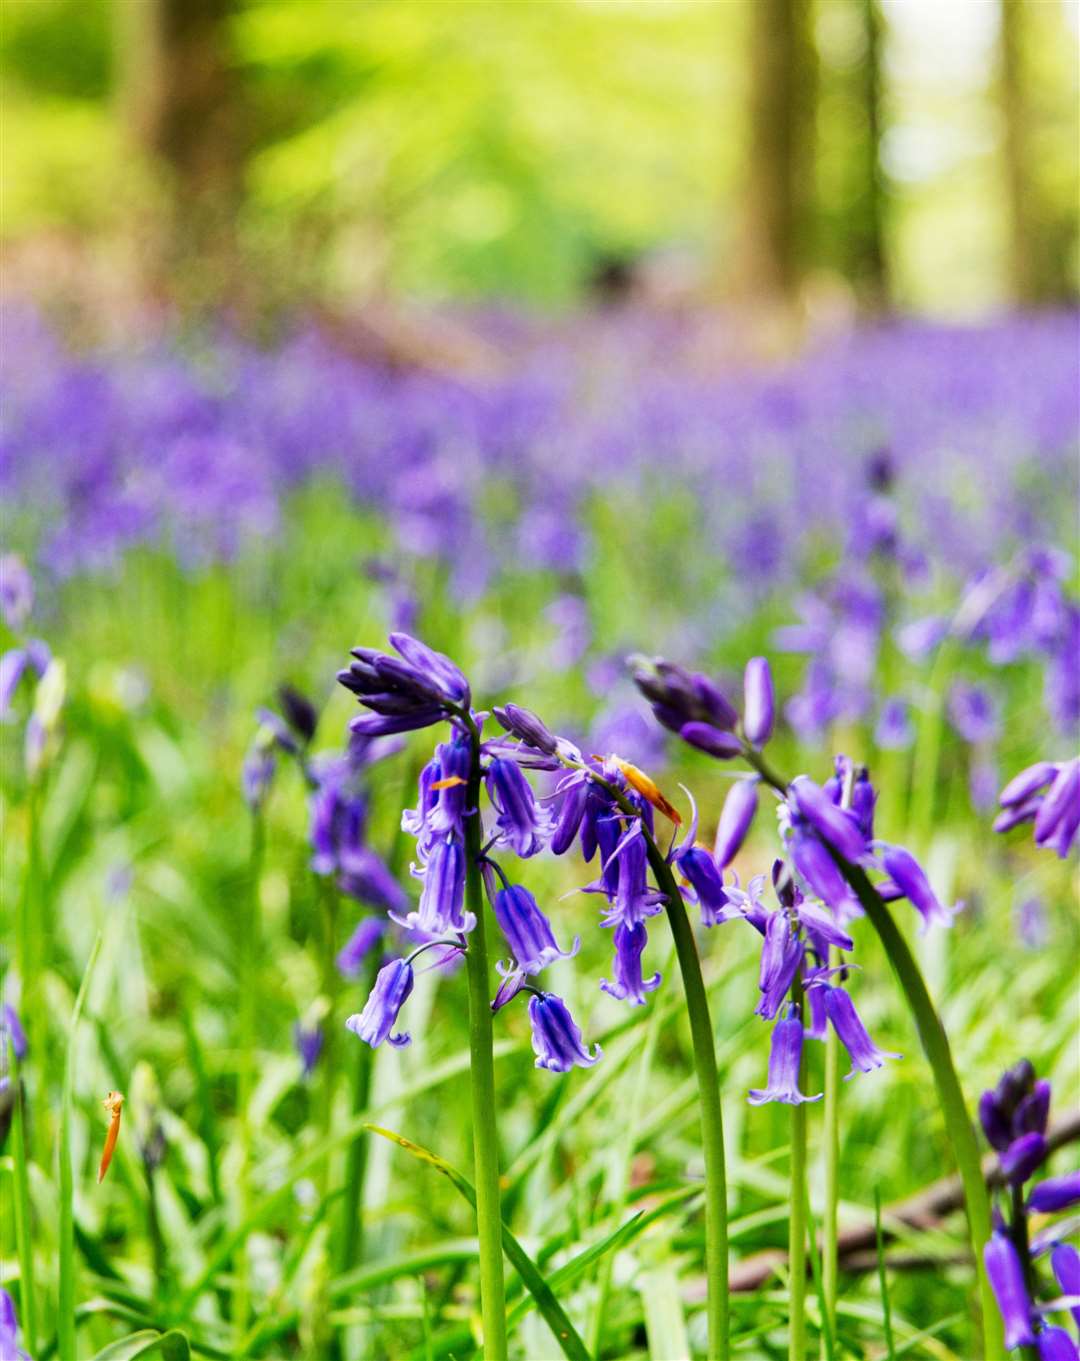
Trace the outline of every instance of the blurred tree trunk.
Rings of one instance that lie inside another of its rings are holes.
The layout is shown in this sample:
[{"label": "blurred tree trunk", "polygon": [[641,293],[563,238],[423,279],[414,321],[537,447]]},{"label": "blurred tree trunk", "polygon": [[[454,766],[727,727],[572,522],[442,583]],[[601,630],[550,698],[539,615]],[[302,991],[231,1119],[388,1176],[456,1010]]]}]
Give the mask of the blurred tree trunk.
[{"label": "blurred tree trunk", "polygon": [[244,151],[239,82],[230,53],[228,23],[235,0],[115,0],[114,9],[120,95],[124,117],[135,147],[152,157],[163,173],[164,215],[151,272],[180,279],[195,301],[211,301],[228,291],[235,264],[235,222],[242,195]]},{"label": "blurred tree trunk", "polygon": [[889,280],[885,237],[887,208],[880,154],[882,135],[882,17],[878,0],[860,0],[864,37],[864,55],[861,67],[862,102],[865,118],[863,145],[862,209],[853,232],[852,275],[864,304],[872,311],[886,311],[889,301]]},{"label": "blurred tree trunk", "polygon": [[816,66],[810,28],[810,0],[751,0],[748,50],[750,68],[748,158],[743,189],[742,213],[732,279],[735,292],[747,299],[764,303],[791,303],[795,298],[807,261],[812,238],[813,164]]},{"label": "blurred tree trunk", "polygon": [[1029,177],[1028,120],[1024,85],[1023,39],[1024,17],[1022,0],[1001,0],[999,40],[999,96],[1002,116],[1006,195],[1009,217],[1009,269],[1011,292],[1019,303],[1032,303],[1038,300],[1036,257],[1036,227],[1032,185]]}]

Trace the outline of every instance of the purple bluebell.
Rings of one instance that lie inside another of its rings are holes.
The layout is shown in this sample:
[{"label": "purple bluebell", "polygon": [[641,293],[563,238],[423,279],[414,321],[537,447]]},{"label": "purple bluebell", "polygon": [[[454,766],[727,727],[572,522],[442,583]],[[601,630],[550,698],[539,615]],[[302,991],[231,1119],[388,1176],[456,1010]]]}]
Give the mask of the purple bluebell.
[{"label": "purple bluebell", "polygon": [[740,754],[742,750],[742,742],[734,733],[722,730],[707,722],[694,721],[684,724],[678,731],[680,737],[690,745],[718,759],[728,759]]},{"label": "purple bluebell", "polygon": [[1003,1321],[1006,1347],[1009,1351],[1021,1345],[1034,1345],[1035,1337],[1032,1325],[1032,1304],[1025,1284],[1023,1267],[1015,1245],[1004,1231],[996,1229],[983,1250],[985,1268]]},{"label": "purple bluebell", "polygon": [[688,724],[701,724],[713,729],[732,732],[738,723],[738,714],[719,687],[707,677],[660,658],[631,658],[632,676],[639,690],[650,703],[659,722],[670,730],[686,736],[682,731]]},{"label": "purple bluebell", "polygon": [[772,733],[775,717],[775,697],[771,671],[767,659],[763,657],[754,657],[747,662],[744,674],[744,697],[743,732],[746,739],[752,746],[759,747],[767,743]]},{"label": "purple bluebell", "polygon": [[[525,887],[508,885],[493,893],[492,904],[495,916],[512,954],[515,968],[528,975],[535,975],[557,959],[574,957],[580,948],[580,937],[575,938],[570,950],[562,951],[556,943],[550,923],[538,906],[533,895]],[[500,972],[509,972],[510,968],[502,968]]]},{"label": "purple bluebell", "polygon": [[565,854],[573,845],[581,827],[589,794],[588,784],[585,778],[576,775],[571,777],[560,786],[561,797],[554,823],[550,846],[553,853],[559,855]]},{"label": "purple bluebell", "polygon": [[805,943],[793,928],[791,920],[786,910],[782,909],[769,916],[759,964],[759,990],[761,994],[754,1013],[766,1019],[773,1019],[777,1014],[804,958]]},{"label": "purple bluebell", "polygon": [[1026,1204],[1029,1210],[1041,1213],[1055,1213],[1080,1203],[1080,1171],[1051,1178],[1047,1178],[1034,1187],[1029,1194]]},{"label": "purple bluebell", "polygon": [[853,812],[836,805],[826,792],[806,776],[799,775],[789,785],[789,797],[800,815],[810,823],[818,836],[851,862],[857,862],[867,849],[866,839]]},{"label": "purple bluebell", "polygon": [[726,869],[736,857],[748,833],[757,810],[759,782],[757,776],[746,779],[738,779],[732,783],[721,810],[714,846],[714,854],[718,870]]},{"label": "purple bluebell", "polygon": [[552,833],[553,825],[551,814],[538,803],[528,780],[514,761],[498,758],[490,761],[484,776],[489,796],[497,814],[496,824],[500,840],[509,846],[521,858],[532,857],[544,848]]},{"label": "purple bluebell", "polygon": [[25,1059],[28,1051],[26,1035],[17,1012],[11,1004],[4,1002],[0,1008],[0,1058],[2,1058],[5,1039],[9,1042],[15,1057],[20,1063]]},{"label": "purple bluebell", "polygon": [[0,1356],[5,1361],[31,1361],[29,1355],[20,1345],[20,1333],[14,1303],[10,1294],[4,1289],[0,1288]]},{"label": "purple bluebell", "polygon": [[1046,1133],[1051,1095],[1051,1083],[1045,1079],[1036,1080],[1033,1088],[1018,1103],[1012,1117],[1012,1131],[1017,1136],[1031,1132]]},{"label": "purple bluebell", "polygon": [[372,916],[362,918],[336,957],[336,965],[340,973],[348,979],[359,977],[363,962],[380,943],[386,930],[386,923],[380,918]]},{"label": "purple bluebell", "polygon": [[0,611],[8,628],[13,632],[19,632],[32,611],[34,600],[34,587],[31,575],[21,557],[13,552],[0,556]]},{"label": "purple bluebell", "polygon": [[302,1075],[305,1079],[311,1076],[321,1054],[324,1043],[322,1028],[317,1024],[308,1027],[299,1021],[294,1024],[293,1031],[294,1045],[301,1062]]},{"label": "purple bluebell", "polygon": [[996,738],[1000,729],[997,707],[991,695],[984,687],[957,680],[952,686],[948,697],[947,710],[951,725],[965,741],[972,744],[986,743]]},{"label": "purple bluebell", "polygon": [[998,798],[1004,810],[994,822],[994,831],[1004,832],[1021,823],[1033,819],[1036,845],[1053,850],[1062,858],[1067,857],[1080,828],[1080,757],[1070,761],[1057,763],[1039,762],[1021,772],[1009,782]]},{"label": "purple bluebell", "polygon": [[338,682],[355,694],[360,703],[371,711],[370,715],[352,720],[351,730],[368,736],[409,731],[425,727],[469,707],[471,696],[468,681],[458,667],[448,658],[405,632],[390,633],[389,641],[400,656],[395,657],[371,648],[358,647],[352,650],[353,661],[347,669],[338,673]]},{"label": "purple bluebell", "polygon": [[[1080,1252],[1072,1244],[1059,1243],[1051,1251],[1051,1267],[1058,1286],[1063,1295],[1071,1297],[1080,1301]],[[1080,1330],[1080,1302],[1069,1307],[1076,1325]]]},{"label": "purple bluebell", "polygon": [[530,996],[528,1005],[536,1067],[555,1072],[568,1072],[573,1066],[590,1067],[603,1056],[598,1044],[592,1054],[584,1044],[581,1032],[562,999],[551,993],[534,994]]},{"label": "purple bluebell", "polygon": [[554,755],[557,750],[557,740],[538,716],[527,708],[508,702],[505,706],[496,706],[493,711],[497,720],[504,729],[527,746],[534,748],[548,755]]},{"label": "purple bluebell", "polygon": [[722,873],[714,858],[706,848],[692,844],[681,847],[671,857],[693,889],[700,907],[702,923],[707,928],[727,920],[724,910],[729,900],[723,886]]},{"label": "purple bluebell", "polygon": [[773,1101],[793,1105],[820,1100],[822,1094],[806,1097],[799,1088],[799,1080],[803,1041],[803,1028],[798,1004],[789,1003],[783,1017],[773,1027],[768,1065],[768,1081],[766,1089],[751,1089],[748,1100],[753,1105],[761,1105]]},{"label": "purple bluebell", "polygon": [[957,908],[945,909],[934,893],[922,868],[911,853],[902,847],[889,845],[883,849],[882,860],[886,872],[901,892],[918,911],[922,918],[922,932],[934,925],[949,926]]},{"label": "purple bluebell", "polygon": [[277,762],[273,747],[256,741],[249,749],[242,766],[241,775],[241,783],[243,796],[249,808],[254,812],[260,811],[270,790],[276,770]]},{"label": "purple bluebell", "polygon": [[949,621],[945,617],[934,615],[912,621],[900,627],[896,632],[897,643],[903,653],[915,662],[925,661],[949,633]]},{"label": "purple bluebell", "polygon": [[911,721],[909,704],[904,699],[894,696],[885,699],[881,705],[875,729],[874,742],[882,750],[902,750],[908,748],[914,740],[914,727]]},{"label": "purple bluebell", "polygon": [[806,820],[798,814],[792,814],[790,821],[791,828],[790,855],[795,868],[814,894],[845,919],[858,913],[860,909],[853,893],[836,864],[828,848],[819,838]]},{"label": "purple bluebell", "polygon": [[604,979],[600,985],[601,989],[618,1000],[627,1000],[633,1005],[642,1005],[646,1002],[645,993],[655,990],[661,983],[661,975],[658,971],[648,979],[643,978],[642,955],[648,942],[647,929],[643,921],[632,925],[624,923],[617,924],[613,934],[614,952],[613,972],[615,979],[613,984]]},{"label": "purple bluebell", "polygon": [[284,682],[278,689],[278,697],[286,722],[291,730],[299,737],[303,745],[308,745],[313,740],[318,723],[318,713],[313,703],[301,691]]},{"label": "purple bluebell", "polygon": [[411,1038],[407,1032],[391,1034],[401,1008],[413,990],[414,978],[412,966],[407,960],[397,959],[385,964],[377,976],[374,986],[361,1013],[352,1015],[345,1022],[346,1027],[375,1049],[386,1040],[399,1047],[409,1044]]},{"label": "purple bluebell", "polygon": [[1076,1344],[1068,1333],[1062,1328],[1051,1325],[1044,1325],[1039,1331],[1036,1341],[1039,1361],[1076,1361],[1080,1355]]},{"label": "purple bluebell", "polygon": [[385,909],[391,913],[400,915],[407,910],[409,902],[408,895],[379,854],[370,848],[366,847],[350,852],[345,861],[337,882],[341,891],[360,902]]},{"label": "purple bluebell", "polygon": [[630,925],[640,923],[660,912],[666,899],[661,892],[649,886],[647,872],[647,851],[644,838],[632,830],[623,839],[614,853],[614,862],[617,867],[617,879],[613,893],[609,892],[608,886],[603,878],[587,891],[603,891],[609,896],[609,906],[602,919],[602,925],[607,926],[622,923]]},{"label": "purple bluebell", "polygon": [[10,722],[14,716],[12,705],[16,692],[24,674],[34,673],[39,679],[44,676],[52,657],[51,651],[46,643],[38,639],[31,639],[23,646],[11,649],[0,656],[0,721]]},{"label": "purple bluebell", "polygon": [[450,932],[470,932],[476,924],[474,914],[463,912],[466,872],[466,854],[461,842],[450,837],[435,844],[428,859],[419,866],[412,866],[412,874],[424,882],[418,908],[406,915],[392,913],[393,918],[408,929],[418,930],[431,935],[440,935]]},{"label": "purple bluebell", "polygon": [[1013,1139],[1001,1155],[1000,1164],[1002,1173],[1010,1184],[1019,1186],[1028,1180],[1045,1160],[1047,1153],[1046,1141],[1042,1133],[1033,1131],[1024,1133]]},{"label": "purple bluebell", "polygon": [[897,1053],[880,1050],[870,1037],[849,995],[843,988],[824,986],[826,1015],[839,1039],[847,1051],[852,1063],[852,1070],[846,1075],[849,1079],[857,1072],[868,1073],[882,1066],[886,1059],[898,1059],[902,1056]]},{"label": "purple bluebell", "polygon": [[837,755],[834,759],[834,775],[822,786],[823,791],[834,805],[843,806],[846,792],[851,796],[848,807],[865,842],[869,843],[873,840],[874,818],[877,796],[865,766],[857,765],[844,755]]}]

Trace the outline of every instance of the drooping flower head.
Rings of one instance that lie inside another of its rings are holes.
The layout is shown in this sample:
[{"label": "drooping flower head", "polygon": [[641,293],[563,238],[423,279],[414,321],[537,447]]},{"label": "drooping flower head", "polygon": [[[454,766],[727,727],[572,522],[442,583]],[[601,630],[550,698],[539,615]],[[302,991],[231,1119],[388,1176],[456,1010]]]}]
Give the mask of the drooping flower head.
[{"label": "drooping flower head", "polygon": [[408,1045],[412,1039],[407,1032],[391,1034],[401,1008],[413,990],[414,976],[411,964],[406,960],[397,959],[386,964],[379,972],[373,989],[361,1013],[350,1016],[346,1021],[346,1027],[375,1049],[386,1040],[398,1047]]},{"label": "drooping flower head", "polygon": [[490,894],[494,914],[513,956],[513,966],[499,970],[505,973],[515,968],[528,975],[536,975],[556,960],[574,957],[580,948],[580,938],[576,936],[570,950],[564,951],[559,948],[549,921],[540,909],[531,893],[524,886],[508,884]]},{"label": "drooping flower head", "polygon": [[790,1002],[783,1017],[773,1028],[768,1066],[768,1081],[766,1089],[752,1089],[749,1094],[749,1104],[760,1105],[773,1101],[791,1105],[820,1100],[822,1095],[806,1096],[798,1089],[803,1042],[803,1026],[798,1005]]},{"label": "drooping flower head", "polygon": [[352,720],[352,730],[369,736],[410,731],[430,726],[444,718],[469,709],[471,694],[467,678],[450,659],[408,634],[395,631],[389,641],[400,656],[394,657],[375,649],[359,647],[352,650],[353,661],[347,669],[338,673],[338,681],[353,693],[371,714]]},{"label": "drooping flower head", "polygon": [[573,1066],[590,1067],[600,1059],[602,1052],[597,1044],[592,1054],[584,1044],[581,1032],[562,999],[552,993],[533,993],[529,999],[528,1009],[532,1030],[532,1043],[536,1057],[535,1066],[554,1072],[568,1072]]},{"label": "drooping flower head", "polygon": [[1057,763],[1043,761],[1027,768],[1012,779],[1001,792],[999,798],[1003,811],[994,822],[994,831],[1004,832],[1025,821],[1034,821],[1034,838],[1037,846],[1054,850],[1062,860],[1067,857],[1080,831],[1080,757]]},{"label": "drooping flower head", "polygon": [[657,972],[647,979],[643,978],[642,956],[648,942],[647,928],[643,922],[628,924],[621,922],[615,926],[613,938],[614,947],[613,982],[602,980],[600,986],[602,990],[618,1000],[627,1000],[633,1005],[644,1005],[646,993],[655,990],[661,984],[661,974]]}]

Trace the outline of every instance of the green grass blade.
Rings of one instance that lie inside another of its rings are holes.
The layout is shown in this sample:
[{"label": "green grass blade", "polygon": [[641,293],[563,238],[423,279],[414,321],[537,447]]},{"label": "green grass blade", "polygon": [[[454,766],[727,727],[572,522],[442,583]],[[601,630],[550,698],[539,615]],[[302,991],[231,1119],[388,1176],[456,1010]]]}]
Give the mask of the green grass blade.
[{"label": "green grass blade", "polygon": [[93,969],[101,947],[100,931],[95,939],[82,979],[71,1016],[65,1065],[60,1116],[58,1290],[57,1336],[59,1354],[64,1359],[76,1357],[74,1207],[74,1177],[71,1154],[71,1116],[75,1046],[78,1028]]},{"label": "green grass blade", "polygon": [[12,1149],[12,1173],[14,1182],[13,1217],[19,1269],[20,1315],[25,1342],[30,1355],[35,1355],[37,1350],[37,1317],[35,1277],[25,1119],[25,1091],[21,1080],[19,1063],[15,1060],[12,1068],[11,1081],[14,1102],[11,1127]]},{"label": "green grass blade", "polygon": [[891,1305],[885,1268],[884,1245],[881,1217],[881,1200],[880,1187],[875,1186],[874,1195],[876,1252],[877,1258],[877,1271],[880,1288],[883,1316],[883,1325],[888,1361],[896,1361],[896,1353],[891,1320]]},{"label": "green grass blade", "polygon": [[175,1329],[162,1333],[154,1329],[145,1329],[130,1334],[110,1344],[95,1354],[92,1361],[132,1361],[158,1351],[165,1361],[190,1361],[190,1349],[186,1336]]},{"label": "green grass blade", "polygon": [[[503,1223],[502,1234],[504,1252],[530,1292],[568,1361],[591,1361],[589,1352],[543,1276],[507,1226]],[[449,1179],[466,1200],[475,1207],[475,1191],[469,1182],[455,1169],[436,1155],[396,1133],[374,1125],[367,1125],[369,1131],[390,1140],[417,1158],[427,1163]]]}]

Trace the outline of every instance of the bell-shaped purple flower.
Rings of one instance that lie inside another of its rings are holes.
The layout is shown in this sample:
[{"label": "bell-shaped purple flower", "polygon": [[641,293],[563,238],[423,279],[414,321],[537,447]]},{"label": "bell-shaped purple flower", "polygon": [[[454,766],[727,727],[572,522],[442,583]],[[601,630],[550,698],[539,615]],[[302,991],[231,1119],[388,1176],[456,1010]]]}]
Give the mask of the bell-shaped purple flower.
[{"label": "bell-shaped purple flower", "polygon": [[390,1034],[401,1008],[412,992],[414,981],[412,965],[405,960],[397,959],[387,964],[380,970],[371,993],[361,1013],[352,1015],[345,1021],[346,1027],[375,1049],[386,1040],[399,1047],[409,1044],[411,1038],[408,1033]]},{"label": "bell-shaped purple flower", "polygon": [[529,709],[512,703],[493,709],[496,719],[505,730],[521,740],[524,744],[548,755],[554,755],[557,750],[557,740],[538,716]]},{"label": "bell-shaped purple flower", "polygon": [[686,724],[703,723],[717,729],[732,731],[737,724],[738,715],[718,686],[703,674],[689,672],[684,668],[660,658],[651,659],[639,657],[632,659],[632,676],[641,693],[648,699],[659,722],[673,732],[680,732]]},{"label": "bell-shaped purple flower", "polygon": [[1011,808],[1026,802],[1030,797],[1045,789],[1057,774],[1058,766],[1052,761],[1040,761],[1026,768],[1011,779],[1002,790],[998,799],[1002,807]]},{"label": "bell-shaped purple flower", "polygon": [[[1058,1243],[1051,1252],[1051,1266],[1054,1276],[1063,1295],[1080,1300],[1080,1252],[1073,1245],[1066,1243]],[[1075,1324],[1080,1328],[1080,1302],[1070,1307]]]},{"label": "bell-shaped purple flower", "polygon": [[1021,1185],[1031,1177],[1048,1155],[1045,1137],[1040,1132],[1028,1132],[1011,1141],[1000,1157],[1001,1171],[1009,1183],[1015,1186]]},{"label": "bell-shaped purple flower", "polygon": [[28,641],[27,646],[10,649],[0,657],[0,721],[8,722],[14,719],[13,700],[23,675],[32,672],[41,678],[47,669],[52,655],[47,643],[37,639]]},{"label": "bell-shaped purple flower", "polygon": [[406,911],[409,901],[407,894],[378,853],[365,847],[351,852],[345,857],[338,884],[342,892],[359,901],[399,914]]},{"label": "bell-shaped purple flower", "polygon": [[[538,906],[532,894],[523,886],[509,886],[498,890],[493,896],[492,903],[495,917],[510,948],[516,968],[527,975],[535,975],[559,958],[570,958],[580,950],[580,938],[576,937],[570,951],[559,950],[550,923]],[[511,972],[500,967],[500,972]]]},{"label": "bell-shaped purple flower", "polygon": [[910,852],[899,846],[885,846],[882,859],[885,870],[900,891],[921,914],[923,933],[933,925],[949,926],[957,908],[949,910],[943,907],[934,893],[923,870]]},{"label": "bell-shaped purple flower", "polygon": [[900,1054],[879,1049],[869,1035],[849,995],[843,988],[827,986],[824,990],[827,1016],[851,1060],[852,1068],[846,1077],[853,1077],[856,1072],[868,1073],[882,1066],[885,1060],[902,1058]]},{"label": "bell-shaped purple flower", "polygon": [[754,657],[747,662],[744,673],[744,699],[743,732],[746,740],[757,748],[767,743],[772,733],[775,719],[775,698],[772,676],[768,661],[763,657]]},{"label": "bell-shaped purple flower", "polygon": [[672,858],[695,892],[701,911],[702,925],[709,927],[724,922],[727,918],[724,910],[729,901],[722,882],[722,875],[712,855],[704,847],[689,845],[679,849]]},{"label": "bell-shaped purple flower", "polygon": [[734,860],[747,836],[757,810],[758,794],[758,778],[754,777],[734,781],[725,799],[721,812],[714,845],[714,855],[718,869],[722,871]]},{"label": "bell-shaped purple flower", "polygon": [[5,1361],[32,1361],[28,1353],[20,1346],[19,1328],[14,1303],[9,1293],[0,1287],[0,1356]]},{"label": "bell-shaped purple flower", "polygon": [[0,612],[11,632],[19,632],[33,608],[34,594],[33,579],[22,558],[13,552],[0,556]]},{"label": "bell-shaped purple flower", "polygon": [[813,893],[829,907],[843,916],[856,915],[859,910],[857,901],[826,846],[801,816],[794,814],[791,819],[792,834],[790,848],[792,862]]},{"label": "bell-shaped purple flower", "polygon": [[298,1021],[293,1028],[294,1045],[301,1061],[302,1075],[305,1079],[310,1076],[316,1065],[323,1049],[324,1039],[321,1027],[317,1024],[309,1027]]},{"label": "bell-shaped purple flower", "polygon": [[418,909],[403,916],[395,912],[390,915],[403,926],[432,935],[439,935],[449,932],[471,931],[475,925],[473,913],[463,914],[466,867],[466,857],[462,843],[454,839],[447,839],[436,843],[427,861],[421,867],[413,866],[412,874],[424,882]]},{"label": "bell-shaped purple flower", "polygon": [[953,727],[966,742],[973,744],[988,742],[997,736],[999,729],[997,709],[992,697],[985,688],[959,680],[952,686],[948,701],[948,716]]},{"label": "bell-shaped purple flower", "polygon": [[1080,1171],[1046,1179],[1032,1189],[1028,1197],[1027,1203],[1029,1210],[1044,1213],[1056,1213],[1080,1202]]},{"label": "bell-shaped purple flower", "polygon": [[1012,1138],[1009,1118],[1002,1112],[993,1091],[985,1091],[980,1098],[978,1107],[979,1117],[985,1136],[993,1148],[1002,1153],[1007,1148]]},{"label": "bell-shaped purple flower", "polygon": [[1078,1361],[1080,1354],[1074,1341],[1065,1329],[1050,1325],[1044,1325],[1038,1334],[1036,1342],[1039,1361]]},{"label": "bell-shaped purple flower", "polygon": [[565,854],[573,845],[581,827],[589,792],[585,778],[574,775],[562,786],[561,799],[555,820],[550,847],[555,856]]},{"label": "bell-shaped purple flower", "polygon": [[536,1055],[535,1066],[555,1072],[568,1072],[573,1066],[590,1067],[602,1057],[600,1046],[595,1045],[595,1052],[591,1054],[583,1042],[582,1035],[563,1001],[552,992],[530,996],[528,1007],[532,1031],[532,1044]]},{"label": "bell-shaped purple flower", "polygon": [[538,853],[550,838],[553,827],[551,815],[537,801],[528,780],[514,761],[497,758],[491,761],[485,775],[489,796],[497,814],[497,825],[500,837],[520,858],[528,858]]},{"label": "bell-shaped purple flower", "polygon": [[742,750],[742,742],[731,732],[723,730],[710,723],[696,721],[685,724],[678,730],[680,737],[690,745],[718,759],[728,759],[739,755]]},{"label": "bell-shaped purple flower", "polygon": [[768,1065],[768,1084],[766,1089],[751,1089],[748,1100],[753,1105],[761,1105],[772,1101],[793,1105],[821,1100],[821,1093],[807,1098],[798,1088],[803,1041],[803,1028],[798,1006],[792,1002],[787,1008],[784,1017],[773,1027]]},{"label": "bell-shaped purple flower", "polygon": [[805,943],[794,931],[786,910],[772,913],[768,920],[760,959],[759,976],[759,989],[761,994],[755,1013],[767,1019],[774,1019],[805,955]]},{"label": "bell-shaped purple flower", "polygon": [[1047,1079],[1041,1079],[1035,1083],[1033,1088],[1018,1104],[1012,1118],[1012,1132],[1017,1136],[1031,1132],[1046,1133],[1051,1097],[1051,1084]]},{"label": "bell-shaped purple flower", "polygon": [[852,812],[837,806],[829,797],[827,793],[806,776],[799,776],[790,784],[790,795],[799,814],[808,821],[819,836],[849,861],[856,862],[866,852],[866,840]]},{"label": "bell-shaped purple flower", "polygon": [[451,740],[438,746],[435,755],[438,771],[437,777],[430,782],[427,793],[430,803],[426,812],[425,826],[435,838],[451,836],[463,840],[465,836],[464,820],[466,815],[467,785],[471,762],[471,744],[464,735],[455,733]]},{"label": "bell-shaped purple flower", "polygon": [[26,1058],[28,1050],[27,1038],[19,1017],[14,1007],[8,1003],[3,1003],[0,1007],[0,1067],[5,1066],[5,1043],[10,1042],[12,1051],[17,1061],[21,1062]]},{"label": "bell-shaped purple flower", "polygon": [[613,969],[615,980],[613,984],[604,979],[600,985],[601,989],[618,1000],[627,1000],[633,1005],[644,1005],[645,993],[653,991],[660,985],[661,976],[658,971],[647,980],[643,979],[642,956],[648,941],[646,925],[640,922],[632,925],[621,923],[615,926],[613,941],[615,949]]},{"label": "bell-shaped purple flower", "polygon": [[349,939],[336,956],[336,964],[339,972],[346,978],[354,978],[359,975],[363,962],[374,948],[379,944],[386,930],[385,921],[378,917],[370,916],[361,919]]},{"label": "bell-shaped purple flower", "polygon": [[909,707],[906,701],[899,697],[894,696],[886,699],[882,704],[875,729],[874,742],[882,750],[902,750],[910,746],[914,738],[914,729],[910,718]]},{"label": "bell-shaped purple flower", "polygon": [[1062,765],[1050,786],[1035,817],[1034,833],[1036,845],[1052,849],[1063,859],[1067,857],[1080,827],[1080,757]]},{"label": "bell-shaped purple flower", "polygon": [[372,713],[351,721],[351,731],[371,736],[414,730],[428,726],[469,706],[471,697],[467,679],[451,660],[406,633],[397,632],[390,634],[390,642],[400,656],[396,658],[375,649],[357,648],[352,650],[353,662],[336,677]]},{"label": "bell-shaped purple flower", "polygon": [[1032,1307],[1025,1282],[1023,1269],[1016,1247],[1006,1233],[999,1229],[994,1232],[984,1248],[984,1264],[1004,1325],[1006,1349],[1011,1350],[1022,1345],[1034,1345],[1035,1339],[1031,1321]]},{"label": "bell-shaped purple flower", "polygon": [[[614,862],[617,867],[617,881],[614,893],[609,899],[610,905],[602,920],[602,925],[607,926],[623,923],[633,925],[659,913],[666,899],[662,893],[649,887],[647,875],[647,851],[643,836],[631,833],[624,837],[614,854]],[[605,876],[597,887],[608,893]]]}]

